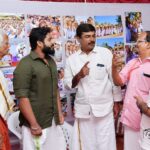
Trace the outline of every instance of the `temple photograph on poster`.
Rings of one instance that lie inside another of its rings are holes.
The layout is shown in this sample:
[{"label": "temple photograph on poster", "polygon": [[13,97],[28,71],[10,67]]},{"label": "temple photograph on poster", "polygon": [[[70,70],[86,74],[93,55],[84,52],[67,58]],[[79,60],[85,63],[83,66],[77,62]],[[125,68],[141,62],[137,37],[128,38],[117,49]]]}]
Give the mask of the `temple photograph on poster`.
[{"label": "temple photograph on poster", "polygon": [[135,43],[137,40],[138,33],[142,32],[143,31],[142,20],[142,13],[140,12],[125,12],[125,17],[126,33],[126,43]]},{"label": "temple photograph on poster", "polygon": [[98,38],[105,37],[111,38],[109,37],[123,36],[123,29],[121,15],[118,15],[114,16],[94,16],[96,31],[96,35]]},{"label": "temple photograph on poster", "polygon": [[1,61],[2,66],[16,66],[20,59],[28,53],[26,47],[25,40],[26,42],[25,33],[25,18],[23,14],[18,14],[4,13],[0,13],[0,28],[3,28],[9,37],[10,46],[10,50],[8,55],[4,56],[2,60]]}]

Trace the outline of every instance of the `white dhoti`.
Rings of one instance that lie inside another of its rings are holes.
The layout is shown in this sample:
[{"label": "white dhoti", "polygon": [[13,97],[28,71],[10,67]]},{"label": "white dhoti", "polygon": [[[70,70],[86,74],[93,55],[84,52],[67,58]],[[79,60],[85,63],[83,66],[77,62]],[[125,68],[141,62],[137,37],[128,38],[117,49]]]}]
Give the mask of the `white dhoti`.
[{"label": "white dhoti", "polygon": [[38,146],[40,149],[41,150],[66,150],[66,144],[62,129],[61,130],[61,126],[57,125],[59,126],[56,126],[53,119],[52,126],[42,130],[42,135],[40,137],[36,138],[32,135],[30,129],[28,127],[22,126],[22,138],[23,150],[36,150]]},{"label": "white dhoti", "polygon": [[114,124],[113,113],[111,113],[106,116],[102,117],[96,117],[92,116],[88,119],[76,119],[75,122],[73,131],[72,144],[72,150],[116,150],[116,140],[115,135]]},{"label": "white dhoti", "polygon": [[140,132],[139,131],[135,131],[132,129],[126,126],[124,128],[124,150],[141,150],[139,141],[140,139]]}]

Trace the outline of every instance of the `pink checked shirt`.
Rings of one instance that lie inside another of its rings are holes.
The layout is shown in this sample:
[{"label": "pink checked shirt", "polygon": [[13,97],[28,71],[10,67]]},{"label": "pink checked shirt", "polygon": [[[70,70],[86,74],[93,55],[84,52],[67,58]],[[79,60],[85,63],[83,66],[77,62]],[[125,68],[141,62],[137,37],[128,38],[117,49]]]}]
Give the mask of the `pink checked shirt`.
[{"label": "pink checked shirt", "polygon": [[136,104],[136,100],[135,100],[134,96],[140,96],[145,100],[147,100],[150,88],[150,57],[142,61],[141,62],[140,58],[136,58],[128,62],[127,64],[120,73],[120,76],[123,82],[123,83],[127,83],[127,88],[125,97],[124,102],[123,110],[121,118],[122,123],[133,129],[138,131],[140,128],[141,114]]}]

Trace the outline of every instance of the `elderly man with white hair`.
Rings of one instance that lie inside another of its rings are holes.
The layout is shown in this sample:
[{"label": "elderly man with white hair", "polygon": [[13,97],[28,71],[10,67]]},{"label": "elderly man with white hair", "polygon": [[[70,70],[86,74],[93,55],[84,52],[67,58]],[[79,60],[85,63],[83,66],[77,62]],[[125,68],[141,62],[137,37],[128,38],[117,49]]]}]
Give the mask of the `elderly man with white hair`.
[{"label": "elderly man with white hair", "polygon": [[[8,111],[13,108],[14,103],[11,96],[10,95],[8,89],[6,80],[1,70],[0,71],[0,150],[10,150],[10,145],[9,141],[8,130],[6,120]],[[10,45],[9,44],[9,40],[7,35],[1,28],[0,31],[0,59],[1,59],[8,53]]]}]

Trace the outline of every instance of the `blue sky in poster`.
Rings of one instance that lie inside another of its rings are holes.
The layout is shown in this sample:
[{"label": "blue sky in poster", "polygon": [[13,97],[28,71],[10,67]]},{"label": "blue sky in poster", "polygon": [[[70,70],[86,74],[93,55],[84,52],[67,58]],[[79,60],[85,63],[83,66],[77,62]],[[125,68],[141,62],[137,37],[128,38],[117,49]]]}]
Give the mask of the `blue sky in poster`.
[{"label": "blue sky in poster", "polygon": [[101,46],[105,43],[107,43],[109,46],[114,47],[114,45],[117,43],[121,43],[119,42],[124,43],[124,39],[122,38],[106,38],[104,39],[97,39],[96,44],[97,42],[97,46]]},{"label": "blue sky in poster", "polygon": [[113,24],[117,24],[119,23],[115,20],[117,20],[118,16],[94,16],[95,22],[100,23],[98,24],[107,23]]},{"label": "blue sky in poster", "polygon": [[75,18],[79,24],[80,22],[81,21],[87,22],[87,20],[89,16],[75,16]]}]

